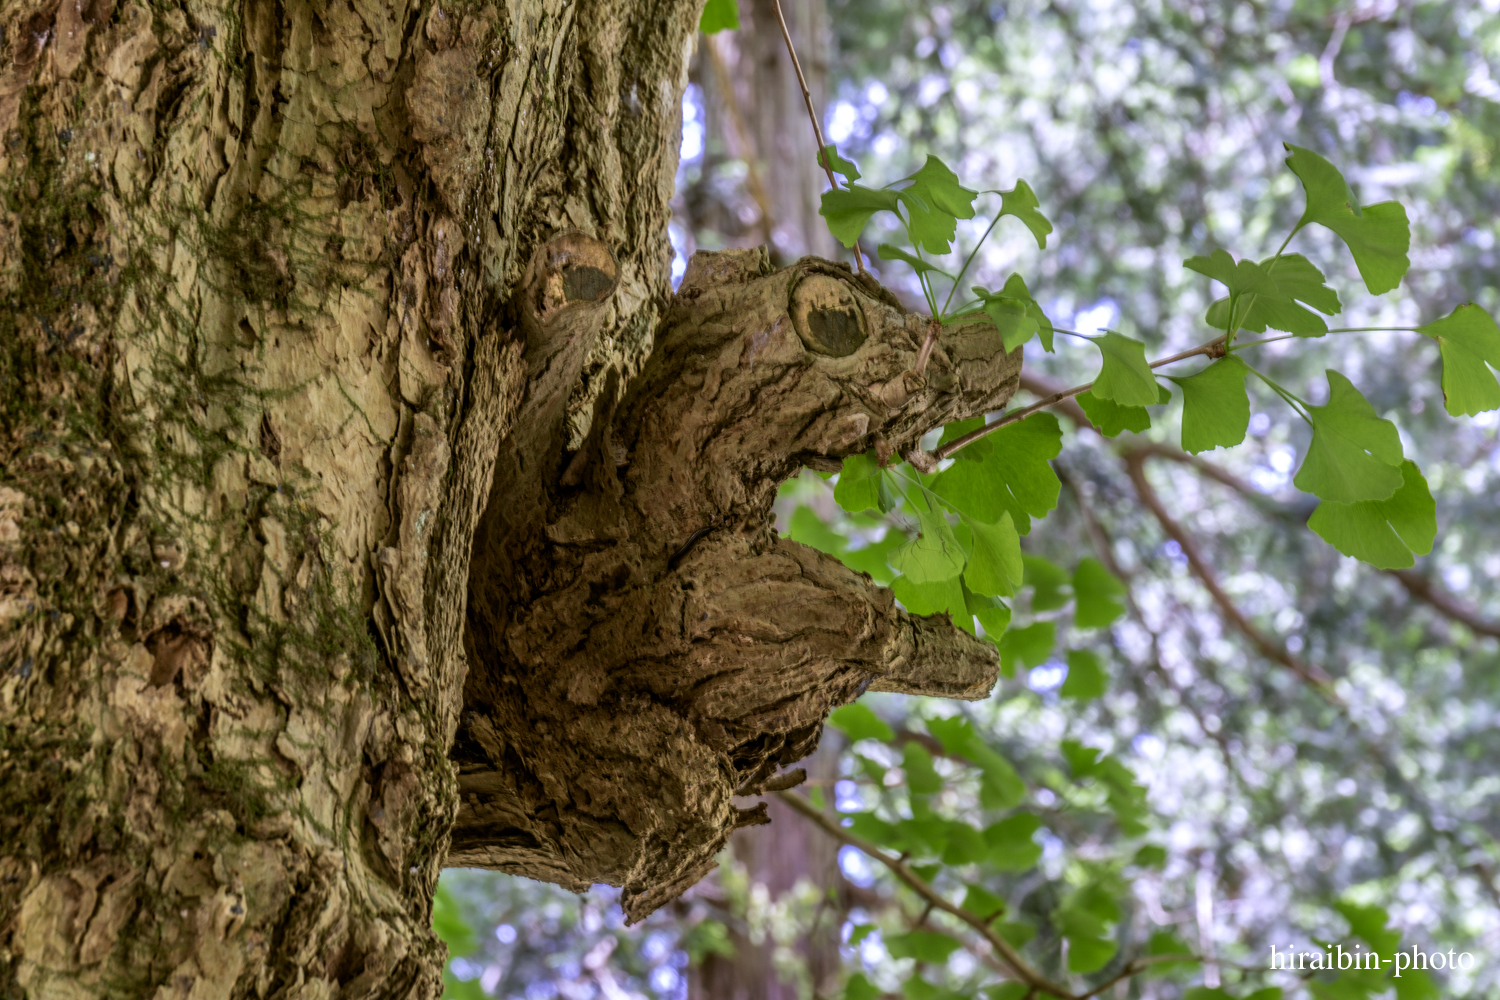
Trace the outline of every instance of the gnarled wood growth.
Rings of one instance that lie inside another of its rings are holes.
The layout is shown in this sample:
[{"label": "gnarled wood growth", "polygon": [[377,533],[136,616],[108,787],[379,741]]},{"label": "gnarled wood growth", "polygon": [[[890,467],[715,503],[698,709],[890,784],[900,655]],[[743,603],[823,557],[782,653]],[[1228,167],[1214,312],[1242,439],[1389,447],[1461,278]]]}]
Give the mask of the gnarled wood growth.
[{"label": "gnarled wood growth", "polygon": [[840,265],[812,258],[773,273],[762,250],[695,255],[644,368],[616,405],[608,390],[582,449],[570,456],[562,448],[561,388],[572,384],[614,277],[607,248],[579,234],[566,234],[539,250],[520,297],[530,392],[510,440],[502,448],[471,565],[465,712],[455,750],[462,801],[449,861],[508,870],[582,889],[594,881],[625,886],[626,913],[638,919],[704,875],[732,828],[755,818],[732,807],[732,793],[756,790],[775,769],[812,751],[828,711],[870,689],[970,698],[986,696],[997,674],[993,648],[937,619],[914,618],[895,606],[891,594],[827,555],[775,536],[770,510],[778,485],[805,464],[825,468],[872,446],[884,457],[911,449],[928,429],[1003,406],[1019,383],[1020,351],[1006,356],[997,330],[985,321],[946,329],[922,377],[912,373],[928,320],[906,313],[880,286]]}]

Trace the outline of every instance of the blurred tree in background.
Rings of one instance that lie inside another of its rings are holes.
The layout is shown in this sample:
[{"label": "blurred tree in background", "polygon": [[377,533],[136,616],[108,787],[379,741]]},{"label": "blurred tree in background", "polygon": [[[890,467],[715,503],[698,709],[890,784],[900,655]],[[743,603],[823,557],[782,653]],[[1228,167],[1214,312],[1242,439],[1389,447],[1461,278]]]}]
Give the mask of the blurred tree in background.
[{"label": "blurred tree in background", "polygon": [[[969,852],[952,828],[926,843],[932,887],[970,910],[995,900],[994,928],[1049,975],[1081,991],[1084,971],[1122,969],[1127,957],[1191,952],[1202,962],[1160,962],[1102,995],[1213,998],[1278,986],[1291,996],[1492,996],[1500,990],[1500,725],[1500,509],[1496,411],[1458,422],[1444,414],[1429,338],[1395,333],[1268,345],[1261,360],[1280,383],[1318,399],[1328,366],[1349,374],[1422,460],[1438,508],[1438,546],[1411,569],[1381,571],[1341,555],[1304,527],[1312,504],[1289,484],[1309,435],[1287,410],[1253,394],[1249,438],[1239,447],[1191,456],[1179,450],[1175,407],[1148,429],[1105,438],[1077,404],[1060,407],[1059,508],[1025,539],[1027,580],[1001,651],[1010,674],[990,700],[970,707],[887,695],[863,701],[876,715],[842,712],[809,768],[812,798],[854,815],[856,833],[937,815],[984,827],[986,845]],[[1399,198],[1412,220],[1412,268],[1398,291],[1379,300],[1349,295],[1348,325],[1415,325],[1467,300],[1500,310],[1500,4],[1483,3],[1010,2],[834,0],[788,4],[789,23],[830,139],[869,176],[895,180],[936,153],[966,177],[1004,188],[1025,177],[1057,228],[1045,253],[1018,227],[985,246],[972,278],[992,288],[1018,269],[1054,321],[1085,332],[1109,327],[1147,341],[1154,356],[1196,345],[1208,287],[1181,260],[1219,245],[1270,255],[1301,209],[1296,179],[1282,167],[1283,141],[1313,148],[1342,166],[1363,203]],[[773,800],[773,824],[736,832],[719,873],[637,928],[624,929],[607,890],[578,899],[554,887],[474,871],[447,874],[438,919],[455,951],[448,980],[453,997],[599,998],[1019,997],[995,978],[975,937],[875,863]],[[779,261],[836,250],[816,207],[825,183],[769,1],[744,0],[738,30],[700,37],[687,100],[674,240],[682,260],[694,250],[769,243]],[[860,553],[878,574],[907,526],[900,517],[845,514],[824,478],[809,472],[783,489],[781,532],[829,552]],[[1365,948],[1471,952],[1474,967],[1379,983],[1263,972],[1270,947],[1312,949],[1354,934]],[[1092,358],[1029,348],[1024,388],[1037,396],[1089,378]],[[982,753],[955,737],[955,711],[1021,781],[1021,801],[996,806]],[[1330,234],[1305,232],[1299,245],[1342,293],[1359,277]],[[1124,581],[1123,615],[1101,627],[1082,602],[1096,599],[1086,564]],[[865,251],[882,282],[921,303],[906,265],[883,262]],[[959,245],[972,246],[992,218],[960,221]]]}]

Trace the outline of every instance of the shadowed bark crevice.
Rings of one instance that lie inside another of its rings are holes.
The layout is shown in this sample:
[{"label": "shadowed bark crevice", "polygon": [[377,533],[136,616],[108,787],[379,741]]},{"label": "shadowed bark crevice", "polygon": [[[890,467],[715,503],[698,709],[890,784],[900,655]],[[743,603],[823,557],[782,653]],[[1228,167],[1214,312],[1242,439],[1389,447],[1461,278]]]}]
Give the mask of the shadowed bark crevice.
[{"label": "shadowed bark crevice", "polygon": [[653,352],[619,404],[601,407],[581,452],[565,455],[558,420],[560,387],[571,384],[596,328],[593,299],[558,296],[582,236],[565,233],[539,251],[521,296],[530,395],[502,452],[471,562],[465,714],[456,748],[462,800],[449,863],[495,867],[580,888],[597,881],[624,886],[627,915],[637,920],[701,876],[742,816],[731,801],[734,790],[812,752],[827,712],[871,689],[973,699],[987,696],[997,672],[994,648],[936,618],[915,618],[896,606],[891,593],[829,556],[776,535],[770,510],[778,486],[805,464],[835,468],[844,457],[873,447],[883,458],[913,448],[928,429],[1002,407],[1019,383],[1020,351],[1006,355],[995,327],[981,322],[947,328],[922,377],[912,371],[928,323],[903,311],[887,291],[839,264],[812,258],[773,272],[762,250],[696,254],[658,332]]}]

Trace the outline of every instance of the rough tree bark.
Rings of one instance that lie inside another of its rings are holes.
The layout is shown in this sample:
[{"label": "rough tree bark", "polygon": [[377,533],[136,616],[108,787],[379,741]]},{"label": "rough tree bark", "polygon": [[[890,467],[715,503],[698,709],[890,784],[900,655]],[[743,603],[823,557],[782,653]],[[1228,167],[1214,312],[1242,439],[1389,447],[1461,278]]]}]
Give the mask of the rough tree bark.
[{"label": "rough tree bark", "polygon": [[768,507],[781,478],[872,445],[888,456],[939,423],[999,407],[1014,389],[1021,362],[981,326],[948,330],[923,379],[909,374],[924,326],[875,285],[815,259],[775,273],[757,252],[697,258],[679,295],[669,294],[667,227],[686,59],[699,5],[691,0],[522,0],[414,5],[403,0],[11,0],[0,13],[0,854],[0,995],[36,997],[435,997],[443,950],[428,928],[431,889],[443,865],[479,863],[579,887],[598,880],[623,885],[637,917],[698,878],[742,815],[730,800],[813,748],[825,712],[869,687],[976,697],[993,683],[993,655],[943,620],[912,619],[857,573],[774,535]]}]

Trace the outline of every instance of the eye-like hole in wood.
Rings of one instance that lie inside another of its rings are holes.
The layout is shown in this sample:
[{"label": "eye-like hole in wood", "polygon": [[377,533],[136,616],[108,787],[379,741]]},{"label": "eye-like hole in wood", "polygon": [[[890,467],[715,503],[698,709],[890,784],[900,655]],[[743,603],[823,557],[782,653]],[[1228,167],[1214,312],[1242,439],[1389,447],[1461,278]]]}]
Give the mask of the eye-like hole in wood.
[{"label": "eye-like hole in wood", "polygon": [[575,230],[562,233],[542,247],[533,262],[532,269],[541,271],[536,306],[538,314],[544,316],[564,306],[576,303],[597,303],[607,298],[615,288],[618,278],[618,266],[607,245],[581,232]]},{"label": "eye-like hole in wood", "polygon": [[853,353],[868,339],[867,322],[858,299],[845,283],[829,275],[811,274],[796,284],[791,295],[790,312],[796,330],[807,349],[826,356],[843,357]]}]

